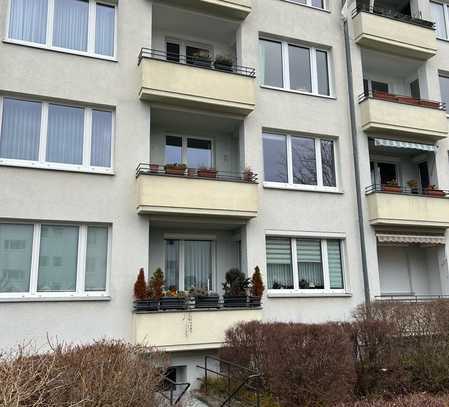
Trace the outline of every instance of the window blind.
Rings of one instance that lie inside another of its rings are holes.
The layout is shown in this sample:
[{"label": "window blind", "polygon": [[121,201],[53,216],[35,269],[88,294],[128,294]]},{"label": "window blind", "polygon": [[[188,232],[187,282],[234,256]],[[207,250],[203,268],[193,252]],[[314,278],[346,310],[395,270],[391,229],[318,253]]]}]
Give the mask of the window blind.
[{"label": "window blind", "polygon": [[267,266],[268,280],[268,284],[269,288],[293,288],[293,282],[291,258],[291,253],[290,238],[266,238],[266,245]]},{"label": "window blind", "polygon": [[300,288],[320,289],[324,288],[324,283],[322,267],[321,244],[321,240],[305,239],[297,239],[297,258],[298,266],[299,284]]},{"label": "window blind", "polygon": [[45,44],[46,40],[47,18],[47,0],[12,0],[11,7],[9,30],[9,37],[13,39],[38,43]]},{"label": "window blind", "polygon": [[344,288],[343,282],[343,278],[341,256],[341,246],[339,240],[327,240],[328,262],[329,266],[330,288],[333,289],[340,289]]}]

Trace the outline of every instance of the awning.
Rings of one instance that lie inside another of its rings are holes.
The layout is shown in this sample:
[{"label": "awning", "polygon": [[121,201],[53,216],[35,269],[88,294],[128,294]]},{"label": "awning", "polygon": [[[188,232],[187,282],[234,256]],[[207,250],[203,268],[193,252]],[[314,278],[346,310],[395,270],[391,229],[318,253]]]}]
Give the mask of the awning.
[{"label": "awning", "polygon": [[379,242],[384,243],[394,243],[411,244],[444,245],[446,244],[446,240],[445,236],[418,235],[408,235],[386,234],[377,234],[377,238]]},{"label": "awning", "polygon": [[395,140],[375,138],[374,143],[375,147],[380,146],[410,149],[425,151],[436,151],[436,145],[423,144],[408,142]]}]

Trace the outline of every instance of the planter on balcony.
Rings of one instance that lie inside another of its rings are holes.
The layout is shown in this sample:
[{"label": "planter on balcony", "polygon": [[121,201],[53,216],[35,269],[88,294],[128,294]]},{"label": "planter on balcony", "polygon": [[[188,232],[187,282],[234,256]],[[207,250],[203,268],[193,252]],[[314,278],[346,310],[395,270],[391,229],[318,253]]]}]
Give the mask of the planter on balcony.
[{"label": "planter on balcony", "polygon": [[171,165],[165,165],[165,170],[166,174],[173,175],[185,175],[186,169],[187,169],[186,165],[182,164],[175,164]]},{"label": "planter on balcony", "polygon": [[439,109],[440,108],[440,104],[441,103],[432,101],[424,100],[420,100],[420,105],[424,107],[427,107],[435,109]]},{"label": "planter on balcony", "polygon": [[181,310],[186,309],[186,299],[184,298],[168,297],[162,297],[160,300],[160,309],[163,310]]},{"label": "planter on balcony", "polygon": [[397,101],[397,97],[395,95],[391,94],[387,93],[389,92],[374,91],[373,94],[374,98],[377,99],[389,101]]},{"label": "planter on balcony", "polygon": [[135,301],[134,302],[134,309],[137,311],[157,311],[159,308],[159,300],[137,300]]},{"label": "planter on balcony", "polygon": [[261,307],[261,297],[251,296],[249,298],[249,306],[252,307]]},{"label": "planter on balcony", "polygon": [[443,197],[447,194],[444,191],[436,189],[426,189],[425,192],[426,195],[437,197]]},{"label": "planter on balcony", "polygon": [[247,307],[248,305],[247,300],[247,296],[238,296],[224,295],[223,299],[224,301],[224,307],[227,308],[238,308]]},{"label": "planter on balcony", "polygon": [[395,193],[399,193],[401,192],[401,188],[400,186],[390,185],[382,185],[382,191],[387,192]]},{"label": "planter on balcony", "polygon": [[400,103],[414,105],[419,106],[420,104],[420,100],[413,97],[407,96],[397,96],[397,99]]},{"label": "planter on balcony", "polygon": [[157,173],[159,172],[160,166],[157,164],[150,164],[150,172],[153,173]]},{"label": "planter on balcony", "polygon": [[200,308],[198,309],[205,308],[220,308],[219,301],[219,297],[218,295],[214,296],[210,295],[212,296],[195,296],[195,308]]},{"label": "planter on balcony", "polygon": [[214,180],[217,176],[217,171],[213,169],[198,169],[197,172],[198,177],[209,178],[213,178]]}]

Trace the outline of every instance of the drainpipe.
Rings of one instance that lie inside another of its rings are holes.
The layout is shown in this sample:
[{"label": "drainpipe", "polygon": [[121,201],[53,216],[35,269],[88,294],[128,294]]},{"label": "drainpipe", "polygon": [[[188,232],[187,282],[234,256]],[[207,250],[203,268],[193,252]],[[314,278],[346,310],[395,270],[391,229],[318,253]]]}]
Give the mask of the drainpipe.
[{"label": "drainpipe", "polygon": [[347,17],[348,13],[348,0],[342,0],[342,16],[344,28],[345,50],[346,59],[347,77],[348,89],[349,107],[351,126],[351,131],[353,151],[353,161],[355,174],[356,192],[358,219],[362,264],[363,281],[364,285],[365,304],[369,306],[370,302],[370,294],[365,237],[364,228],[364,220],[362,204],[362,193],[360,177],[359,156],[357,138],[357,129],[354,100],[354,92],[353,77],[351,55],[350,41]]}]

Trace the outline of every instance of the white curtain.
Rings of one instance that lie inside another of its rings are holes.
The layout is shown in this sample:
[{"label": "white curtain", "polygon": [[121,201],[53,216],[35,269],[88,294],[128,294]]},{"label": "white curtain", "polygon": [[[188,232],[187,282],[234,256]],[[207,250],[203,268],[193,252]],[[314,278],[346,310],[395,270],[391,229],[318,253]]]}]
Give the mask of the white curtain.
[{"label": "white curtain", "polygon": [[38,280],[38,291],[43,292],[72,292],[76,290],[77,259],[79,227],[75,226],[47,225],[42,225],[41,230],[41,238],[39,259]]},{"label": "white curtain", "polygon": [[91,152],[91,166],[107,167],[111,167],[111,148],[112,126],[112,112],[92,110],[92,129]]},{"label": "white curtain", "polygon": [[324,288],[324,281],[322,268],[321,245],[321,240],[303,240],[297,239],[297,256],[299,280],[299,284],[300,288]]},{"label": "white curtain", "polygon": [[46,40],[47,14],[47,0],[12,0],[11,5],[11,9],[9,31],[9,38],[26,41],[44,44]]},{"label": "white curtain", "polygon": [[62,163],[77,164],[82,164],[83,148],[84,120],[84,109],[50,104],[49,108],[47,146],[46,161]]},{"label": "white curtain", "polygon": [[447,35],[447,29],[445,21],[444,12],[444,8],[443,4],[432,2],[430,2],[431,10],[433,18],[435,22],[436,26],[437,37],[440,38],[446,39]]},{"label": "white curtain", "polygon": [[266,238],[266,253],[267,263],[268,285],[268,289],[277,288],[293,288],[293,278],[291,256],[291,246],[289,238]]},{"label": "white curtain", "polygon": [[53,38],[53,45],[58,47],[82,51],[87,51],[88,35],[88,26],[89,4],[88,0],[55,0]]},{"label": "white curtain", "polygon": [[179,240],[165,240],[165,285],[166,289],[173,287],[179,288],[179,283],[178,285],[179,277]]},{"label": "white curtain", "polygon": [[184,243],[184,256],[185,290],[189,290],[191,287],[210,289],[212,280],[212,257],[211,255],[212,241],[186,241]]},{"label": "white curtain", "polygon": [[29,290],[31,263],[33,232],[33,225],[9,224],[0,224],[0,293],[11,292],[28,292]]},{"label": "white curtain", "polygon": [[86,264],[85,285],[85,291],[104,291],[106,287],[107,259],[108,237],[108,228],[105,226],[88,226],[87,243]]},{"label": "white curtain", "polygon": [[330,288],[333,289],[340,289],[344,288],[343,275],[342,269],[341,254],[341,245],[339,240],[327,240],[328,262],[329,266]]},{"label": "white curtain", "polygon": [[0,136],[0,157],[12,159],[33,160],[37,160],[39,152],[39,145],[42,103],[17,100],[5,98],[3,104],[3,115],[2,126]]},{"label": "white curtain", "polygon": [[96,23],[95,46],[95,52],[98,54],[112,56],[114,55],[114,46],[115,24],[115,7],[101,4],[96,4]]}]

